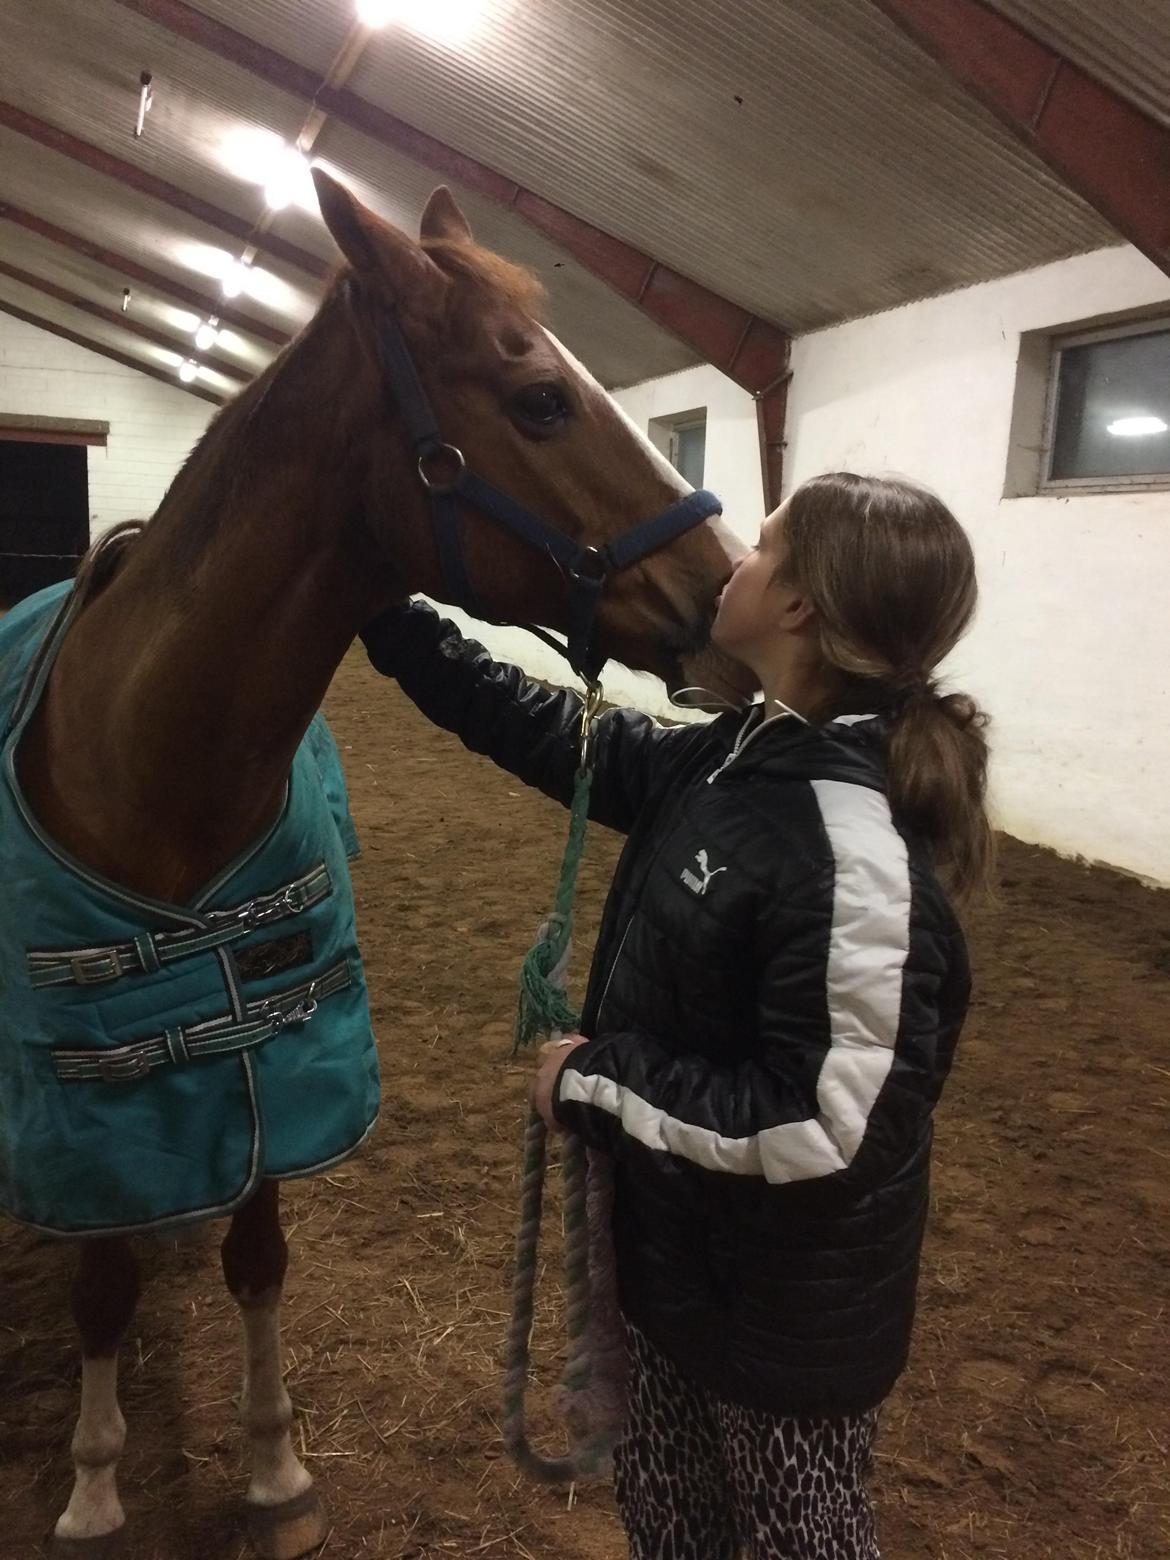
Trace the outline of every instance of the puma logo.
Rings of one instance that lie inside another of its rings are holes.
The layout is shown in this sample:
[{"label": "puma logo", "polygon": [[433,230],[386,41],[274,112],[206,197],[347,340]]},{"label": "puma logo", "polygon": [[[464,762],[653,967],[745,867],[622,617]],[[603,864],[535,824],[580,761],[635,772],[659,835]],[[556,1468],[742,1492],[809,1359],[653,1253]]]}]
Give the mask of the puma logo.
[{"label": "puma logo", "polygon": [[700,896],[705,895],[714,877],[728,869],[724,867],[711,868],[708,863],[708,854],[705,848],[696,853],[695,859],[701,873],[701,878],[688,868],[684,868],[681,874],[681,880],[691,891]]}]

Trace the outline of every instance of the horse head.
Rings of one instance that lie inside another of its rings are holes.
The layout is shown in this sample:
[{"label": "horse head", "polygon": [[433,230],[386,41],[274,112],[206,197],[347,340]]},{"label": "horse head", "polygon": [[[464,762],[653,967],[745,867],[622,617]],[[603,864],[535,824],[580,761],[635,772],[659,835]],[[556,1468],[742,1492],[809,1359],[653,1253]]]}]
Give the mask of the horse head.
[{"label": "horse head", "polygon": [[[445,187],[434,191],[423,214],[418,241],[381,219],[319,170],[315,176],[323,218],[349,265],[336,285],[362,347],[359,391],[371,408],[365,512],[405,587],[462,605],[439,549],[419,468],[417,435],[387,380],[386,333],[400,334],[442,441],[424,477],[435,487],[467,470],[572,543],[598,551],[691,493],[687,484],[576,358],[540,323],[541,288],[530,274],[477,245],[461,211]],[[725,696],[746,692],[751,678],[708,643],[715,599],[744,548],[714,514],[651,553],[609,575],[600,594],[595,631],[599,654],[660,675],[670,687],[699,684]],[[482,616],[569,632],[569,589],[565,566],[549,547],[534,546],[469,503],[462,488],[455,495],[462,572]]]}]

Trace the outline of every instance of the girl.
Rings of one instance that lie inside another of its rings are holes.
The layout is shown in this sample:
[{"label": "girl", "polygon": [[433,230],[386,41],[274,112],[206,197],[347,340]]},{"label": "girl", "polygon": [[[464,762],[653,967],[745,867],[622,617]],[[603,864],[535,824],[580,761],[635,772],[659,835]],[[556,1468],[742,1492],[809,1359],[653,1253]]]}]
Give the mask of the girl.
[{"label": "girl", "polygon": [[[992,844],[985,809],[985,718],[966,696],[940,694],[931,673],[968,627],[977,598],[972,552],[962,528],[936,497],[908,483],[833,473],[807,483],[765,521],[758,546],[737,568],[719,600],[713,640],[757,675],[763,701],[703,726],[660,727],[635,711],[611,710],[598,721],[591,816],[628,835],[599,934],[579,1037],[542,1057],[533,1098],[546,1119],[614,1156],[614,1240],[631,1360],[629,1422],[616,1456],[616,1495],[634,1560],[876,1560],[874,1525],[866,1484],[879,1408],[906,1364],[928,1196],[931,1114],[950,1064],[970,992],[965,943],[943,886],[964,897],[986,880]],[[574,693],[544,691],[417,603],[379,618],[363,635],[372,660],[431,718],[530,784],[567,803],[572,790],[581,702]]]}]

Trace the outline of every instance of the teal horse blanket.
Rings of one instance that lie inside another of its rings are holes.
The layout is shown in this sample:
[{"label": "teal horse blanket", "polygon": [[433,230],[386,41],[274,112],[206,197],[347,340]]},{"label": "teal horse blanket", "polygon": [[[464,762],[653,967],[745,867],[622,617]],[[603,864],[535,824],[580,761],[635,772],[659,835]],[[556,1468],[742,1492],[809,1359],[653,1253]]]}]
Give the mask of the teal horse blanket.
[{"label": "teal horse blanket", "polygon": [[0,622],[0,1209],[52,1234],[97,1234],[161,1228],[227,1213],[247,1200],[261,1178],[307,1175],[344,1159],[369,1135],[378,1110],[379,1082],[347,860],[357,847],[337,750],[323,718],[317,715],[295,755],[282,812],[266,834],[184,905],[159,901],[125,890],[68,856],[40,827],[18,785],[15,755],[73,613],[69,586],[59,584],[24,601]]}]

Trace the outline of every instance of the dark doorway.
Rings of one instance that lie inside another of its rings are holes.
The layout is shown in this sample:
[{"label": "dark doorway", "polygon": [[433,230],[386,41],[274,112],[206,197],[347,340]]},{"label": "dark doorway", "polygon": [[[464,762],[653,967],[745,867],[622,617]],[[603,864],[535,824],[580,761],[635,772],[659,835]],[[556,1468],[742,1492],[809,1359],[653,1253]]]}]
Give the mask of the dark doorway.
[{"label": "dark doorway", "polygon": [[86,445],[0,439],[0,608],[9,608],[26,596],[54,582],[71,577],[88,544],[89,518],[87,451]]}]

